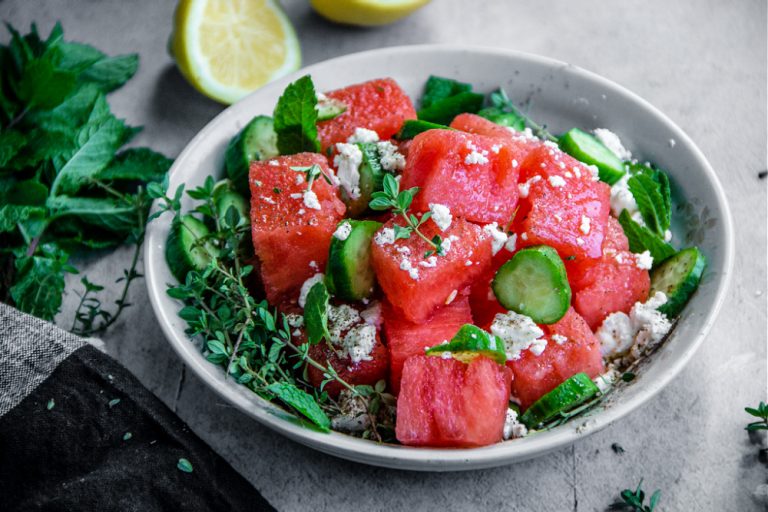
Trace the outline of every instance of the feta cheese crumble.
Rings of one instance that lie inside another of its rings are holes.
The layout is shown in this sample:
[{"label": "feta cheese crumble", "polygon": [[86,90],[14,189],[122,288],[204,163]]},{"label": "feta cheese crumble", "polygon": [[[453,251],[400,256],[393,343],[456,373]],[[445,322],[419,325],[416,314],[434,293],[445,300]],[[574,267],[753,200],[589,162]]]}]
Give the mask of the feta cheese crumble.
[{"label": "feta cheese crumble", "polygon": [[437,266],[437,257],[435,256],[431,256],[425,260],[419,261],[418,265],[427,268],[432,268]]},{"label": "feta cheese crumble", "polygon": [[306,190],[303,195],[303,203],[306,207],[311,209],[320,210],[321,206],[315,192],[311,190]]},{"label": "feta cheese crumble", "polygon": [[464,163],[469,165],[476,164],[485,164],[489,162],[487,150],[480,150],[469,140],[466,145],[467,149],[471,152],[465,156]]},{"label": "feta cheese crumble", "polygon": [[261,196],[261,200],[268,204],[275,205],[276,203],[273,199],[267,196]]},{"label": "feta cheese crumble", "polygon": [[446,305],[447,305],[451,304],[456,297],[458,292],[458,290],[454,289],[448,296],[446,299],[445,304]]},{"label": "feta cheese crumble", "polygon": [[374,241],[377,245],[382,246],[390,244],[394,244],[395,240],[395,234],[393,228],[383,228],[377,232],[374,236]]},{"label": "feta cheese crumble", "polygon": [[[384,170],[392,172],[404,170],[405,165],[405,156],[398,152],[398,147],[389,141],[378,142],[377,148],[379,155],[379,162]],[[400,179],[399,175],[396,179]]]},{"label": "feta cheese crumble", "polygon": [[409,258],[404,255],[400,263],[399,268],[407,272],[410,278],[414,280],[418,280],[419,276],[419,272],[418,268],[413,266]]},{"label": "feta cheese crumble", "polygon": [[454,235],[450,235],[450,236],[443,240],[441,244],[442,250],[442,255],[444,256],[448,254],[453,243],[454,242],[459,240],[459,238],[458,237]]},{"label": "feta cheese crumble", "polygon": [[598,128],[593,131],[596,138],[617,157],[622,160],[631,160],[632,156],[631,152],[624,147],[619,137],[613,132],[604,128]]},{"label": "feta cheese crumble", "polygon": [[527,198],[529,194],[531,184],[535,183],[541,180],[541,176],[537,175],[532,177],[523,183],[518,184],[519,194],[520,198]]},{"label": "feta cheese crumble", "polygon": [[544,351],[547,345],[547,340],[544,338],[540,338],[533,341],[529,347],[530,352],[537,356],[541,355]]},{"label": "feta cheese crumble", "polygon": [[450,226],[452,222],[452,215],[449,208],[445,205],[434,203],[429,203],[429,207],[431,214],[431,218],[441,231],[447,230]]},{"label": "feta cheese crumble", "polygon": [[379,138],[378,133],[372,130],[360,127],[356,127],[353,133],[347,140],[348,143],[365,143],[378,142]]},{"label": "feta cheese crumble", "polygon": [[673,325],[666,316],[657,309],[668,301],[664,292],[657,292],[644,303],[636,302],[628,315],[622,312],[615,312],[606,317],[596,334],[601,344],[601,351],[604,356],[609,357],[623,356],[627,354],[630,360],[638,359],[644,351],[652,348],[665,337]]},{"label": "feta cheese crumble", "polygon": [[316,283],[320,282],[324,279],[324,275],[321,273],[317,273],[309,278],[302,284],[298,301],[299,306],[304,309],[306,302],[307,296],[310,290]]},{"label": "feta cheese crumble", "polygon": [[615,369],[611,368],[609,370],[593,379],[593,381],[600,391],[601,393],[605,394],[617,381],[619,377],[619,373]]},{"label": "feta cheese crumble", "polygon": [[530,349],[536,341],[536,346],[532,351],[543,350],[546,345],[546,339],[543,345],[538,341],[544,334],[543,330],[529,317],[510,311],[508,313],[497,313],[490,327],[491,333],[499,337],[505,343],[505,350],[508,359],[513,360],[519,359],[522,350]]},{"label": "feta cheese crumble", "polygon": [[525,437],[528,433],[526,426],[519,421],[517,412],[513,409],[509,408],[506,413],[505,421],[503,429],[503,437],[505,440]]},{"label": "feta cheese crumble", "polygon": [[372,359],[371,353],[376,341],[376,326],[368,324],[364,324],[351,328],[345,336],[343,342],[343,346],[348,354],[351,361],[355,364]]},{"label": "feta cheese crumble", "polygon": [[333,233],[333,237],[343,241],[347,239],[351,233],[352,229],[352,226],[350,222],[342,222]]},{"label": "feta cheese crumble", "polygon": [[611,211],[614,217],[618,217],[626,209],[630,215],[642,225],[644,225],[641,219],[635,219],[639,214],[638,206],[634,197],[628,187],[629,174],[625,174],[621,179],[611,186],[610,197]]},{"label": "feta cheese crumble", "polygon": [[651,255],[650,251],[646,250],[646,251],[635,255],[636,259],[636,264],[637,268],[647,270],[651,270],[653,263],[653,258]]},{"label": "feta cheese crumble", "polygon": [[559,345],[561,345],[568,341],[567,337],[560,334],[555,333],[550,336],[551,340],[553,341]]},{"label": "feta cheese crumble", "polygon": [[337,169],[337,177],[339,184],[349,197],[354,200],[360,198],[360,190],[359,186],[360,178],[359,168],[362,162],[362,153],[360,149],[356,144],[344,143],[337,143],[336,146],[338,153],[334,158],[334,164]]},{"label": "feta cheese crumble", "polygon": [[504,245],[505,250],[509,251],[510,252],[514,252],[516,249],[517,235],[518,234],[512,233],[508,235],[508,237],[507,241]]},{"label": "feta cheese crumble", "polygon": [[580,230],[584,235],[588,235],[590,231],[591,227],[591,220],[589,217],[582,215],[581,219]]},{"label": "feta cheese crumble", "polygon": [[503,248],[508,240],[509,236],[500,229],[499,229],[497,221],[486,225],[482,228],[484,233],[491,238],[492,250],[492,254],[495,255]]},{"label": "feta cheese crumble", "polygon": [[565,180],[562,176],[555,175],[551,176],[550,176],[548,180],[551,186],[556,187],[563,187],[567,184]]}]

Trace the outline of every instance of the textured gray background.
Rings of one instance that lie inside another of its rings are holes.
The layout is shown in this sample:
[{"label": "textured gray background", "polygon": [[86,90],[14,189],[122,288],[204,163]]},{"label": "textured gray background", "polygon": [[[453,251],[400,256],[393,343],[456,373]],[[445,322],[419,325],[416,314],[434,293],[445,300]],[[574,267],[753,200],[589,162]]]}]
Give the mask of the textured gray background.
[{"label": "textured gray background", "polygon": [[[718,173],[732,206],[736,231],[736,274],[725,306],[707,341],[682,374],[652,402],[615,425],[562,451],[525,463],[492,470],[452,474],[420,474],[371,468],[331,458],[280,437],[224,404],[183,367],[166,342],[154,318],[143,282],[137,284],[130,295],[134,305],[105,337],[109,350],[281,510],[582,510],[605,510],[620,490],[644,477],[647,489],[663,488],[661,510],[766,511],[752,496],[757,486],[768,481],[766,469],[742,428],[748,420],[741,407],[766,398],[766,184],[756,176],[766,165],[766,1],[670,0],[581,1],[567,0],[487,1],[437,0],[405,21],[389,27],[367,30],[333,26],[313,14],[304,0],[283,2],[300,35],[306,64],[358,50],[412,43],[436,42],[478,44],[529,51],[570,62],[610,78],[641,95],[670,116],[698,143]],[[153,0],[0,0],[0,17],[24,29],[34,19],[47,32],[56,18],[62,21],[68,38],[91,43],[110,53],[140,52],[141,70],[126,87],[111,96],[112,109],[132,123],[146,126],[137,140],[173,156],[222,108],[193,91],[175,70],[165,50],[174,2]],[[97,283],[117,277],[127,262],[128,252],[122,249],[107,259],[77,262]],[[69,326],[75,296],[70,292],[62,316]],[[626,449],[622,455],[610,450],[615,441]]]}]

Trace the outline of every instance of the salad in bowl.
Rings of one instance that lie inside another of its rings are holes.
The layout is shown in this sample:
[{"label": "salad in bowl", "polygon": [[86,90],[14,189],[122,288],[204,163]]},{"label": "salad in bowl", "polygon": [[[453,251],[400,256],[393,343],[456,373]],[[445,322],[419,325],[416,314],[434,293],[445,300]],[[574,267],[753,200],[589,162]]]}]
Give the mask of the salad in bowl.
[{"label": "salad in bowl", "polygon": [[[696,246],[677,247],[672,235],[672,189],[666,172],[647,160],[634,158],[611,130],[574,128],[556,135],[521,111],[500,88],[487,95],[475,91],[471,83],[430,75],[416,105],[395,80],[382,77],[320,94],[308,74],[288,85],[270,115],[255,116],[226,147],[224,180],[210,177],[199,187],[166,193],[158,186],[149,191],[159,200],[154,215],[173,216],[164,252],[175,280],[166,293],[181,304],[179,313],[191,342],[230,379],[285,410],[309,429],[340,432],[376,442],[428,447],[473,448],[536,435],[589,412],[608,397],[618,383],[632,381],[636,366],[663,342],[701,281],[707,259]],[[195,205],[189,210],[181,208],[185,192]]]}]

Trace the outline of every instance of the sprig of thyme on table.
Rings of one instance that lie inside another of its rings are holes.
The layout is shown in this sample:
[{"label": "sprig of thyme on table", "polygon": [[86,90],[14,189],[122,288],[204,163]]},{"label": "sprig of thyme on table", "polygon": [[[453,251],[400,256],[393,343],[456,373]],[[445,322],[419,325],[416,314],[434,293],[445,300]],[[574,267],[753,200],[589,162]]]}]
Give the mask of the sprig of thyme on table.
[{"label": "sprig of thyme on table", "polygon": [[402,217],[407,226],[394,225],[395,239],[409,239],[413,232],[425,241],[433,249],[425,253],[425,257],[435,254],[445,256],[442,237],[436,235],[430,239],[419,229],[431,216],[431,212],[425,212],[419,217],[408,212],[414,197],[419,190],[417,186],[400,192],[398,181],[390,174],[385,174],[383,181],[383,190],[373,193],[369,206],[372,210],[381,211],[391,210],[394,214]]}]

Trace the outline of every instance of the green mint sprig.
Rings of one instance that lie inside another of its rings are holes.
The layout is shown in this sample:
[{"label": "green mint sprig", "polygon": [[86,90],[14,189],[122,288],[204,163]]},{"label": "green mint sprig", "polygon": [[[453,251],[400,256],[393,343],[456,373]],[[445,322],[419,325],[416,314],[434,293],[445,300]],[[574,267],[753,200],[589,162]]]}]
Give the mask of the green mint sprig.
[{"label": "green mint sprig", "polygon": [[430,212],[425,212],[419,217],[408,212],[414,197],[419,191],[418,186],[403,191],[399,191],[399,182],[390,174],[385,174],[383,181],[383,190],[373,193],[369,206],[372,210],[381,211],[392,210],[394,214],[402,217],[407,226],[394,225],[395,239],[409,239],[414,233],[426,242],[432,249],[424,253],[425,258],[433,254],[444,256],[445,250],[442,244],[443,240],[438,234],[429,239],[419,228],[432,217]]},{"label": "green mint sprig", "polygon": [[744,429],[748,431],[768,430],[768,404],[761,401],[756,408],[749,407],[745,408],[746,412],[754,417],[760,418],[759,420],[748,424]]},{"label": "green mint sprig", "polygon": [[277,148],[282,156],[303,152],[319,152],[321,148],[318,138],[317,121],[318,121],[317,96],[311,77],[307,74],[288,86],[279,99],[273,113],[275,131],[277,135]]},{"label": "green mint sprig", "polygon": [[623,490],[620,495],[625,505],[631,507],[632,512],[653,512],[661,496],[661,490],[656,490],[651,496],[648,505],[645,505],[645,493],[642,488],[643,479],[641,479],[635,491],[628,489]]}]

